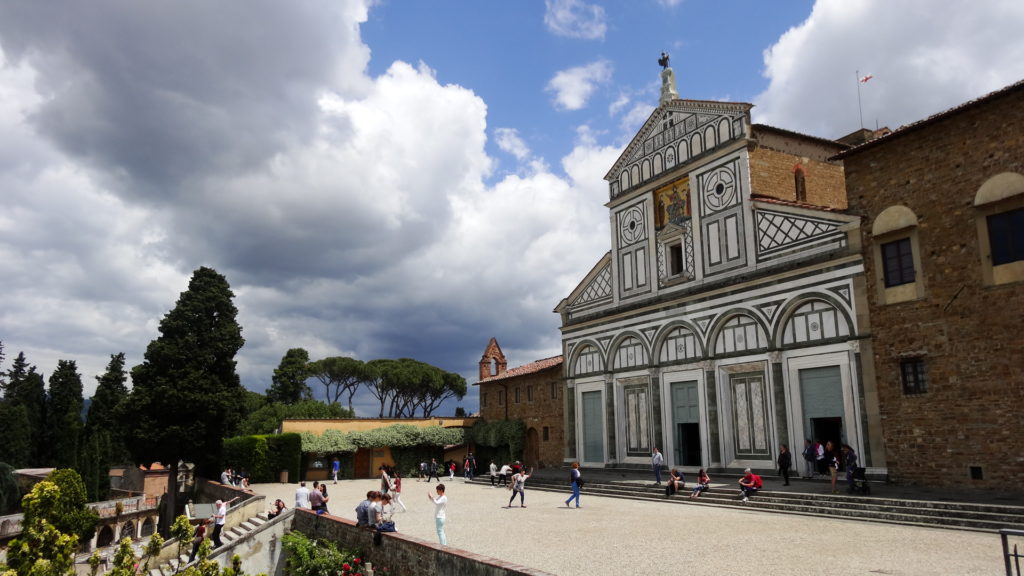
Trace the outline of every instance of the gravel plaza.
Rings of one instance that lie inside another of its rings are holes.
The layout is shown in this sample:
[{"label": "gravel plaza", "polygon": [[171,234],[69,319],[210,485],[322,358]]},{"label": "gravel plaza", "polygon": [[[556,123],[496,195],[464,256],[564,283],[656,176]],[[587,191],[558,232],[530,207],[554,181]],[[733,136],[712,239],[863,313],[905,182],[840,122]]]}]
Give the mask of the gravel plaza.
[{"label": "gravel plaza", "polygon": [[[999,534],[812,517],[709,506],[588,496],[586,488],[582,490],[582,509],[567,509],[563,503],[569,494],[532,490],[527,482],[526,508],[505,508],[512,492],[482,483],[466,483],[460,476],[445,482],[448,505],[447,538],[450,546],[563,576],[617,574],[799,575],[971,575],[1004,573]],[[437,485],[404,478],[402,498],[410,511],[394,515],[398,531],[436,544],[432,505],[426,498]],[[328,484],[330,513],[355,521],[354,509],[369,490],[379,490],[379,480],[364,479]],[[256,484],[251,489],[267,496],[268,503],[279,497],[292,507],[297,484]],[[713,490],[732,490],[731,486],[713,486]]]}]

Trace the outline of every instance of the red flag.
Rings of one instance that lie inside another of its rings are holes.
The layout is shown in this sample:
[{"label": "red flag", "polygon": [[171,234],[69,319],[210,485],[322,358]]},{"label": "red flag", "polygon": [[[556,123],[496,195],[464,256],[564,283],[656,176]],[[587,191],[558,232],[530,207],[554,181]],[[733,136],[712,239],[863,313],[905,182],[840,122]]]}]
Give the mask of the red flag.
[{"label": "red flag", "polygon": [[866,83],[867,82],[873,78],[873,77],[874,76],[869,74],[859,79],[861,80],[858,80],[862,83]]}]

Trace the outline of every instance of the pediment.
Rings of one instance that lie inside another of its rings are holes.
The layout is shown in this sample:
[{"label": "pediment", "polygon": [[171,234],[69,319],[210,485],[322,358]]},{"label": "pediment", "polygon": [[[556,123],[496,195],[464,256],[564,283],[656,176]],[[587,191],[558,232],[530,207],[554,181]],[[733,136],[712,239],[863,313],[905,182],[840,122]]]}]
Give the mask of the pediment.
[{"label": "pediment", "polygon": [[568,308],[574,308],[608,300],[611,301],[612,295],[611,253],[608,252],[600,259],[586,276],[565,300]]}]

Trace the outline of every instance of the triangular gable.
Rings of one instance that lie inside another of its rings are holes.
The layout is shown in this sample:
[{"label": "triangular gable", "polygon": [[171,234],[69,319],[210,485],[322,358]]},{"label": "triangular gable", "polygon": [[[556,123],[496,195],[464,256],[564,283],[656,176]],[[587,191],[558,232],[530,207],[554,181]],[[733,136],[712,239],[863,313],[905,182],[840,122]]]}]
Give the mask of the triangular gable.
[{"label": "triangular gable", "polygon": [[[677,144],[695,133],[702,132],[709,126],[717,124],[725,118],[731,125],[745,120],[744,126],[749,127],[749,110],[754,106],[746,103],[737,103],[713,101],[677,99],[665,103],[656,108],[605,176],[605,181],[617,181],[620,173],[631,164],[661,151],[670,144]],[[733,130],[731,139],[747,135]]]},{"label": "triangular gable", "polygon": [[612,299],[611,251],[601,258],[579,284],[555,311],[560,311],[563,306],[570,308]]}]

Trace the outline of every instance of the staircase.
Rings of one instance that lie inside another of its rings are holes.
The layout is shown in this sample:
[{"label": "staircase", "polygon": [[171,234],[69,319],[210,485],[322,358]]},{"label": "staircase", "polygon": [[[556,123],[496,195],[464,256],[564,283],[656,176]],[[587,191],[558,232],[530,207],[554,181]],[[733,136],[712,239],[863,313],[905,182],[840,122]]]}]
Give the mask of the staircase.
[{"label": "staircase", "polygon": [[[265,512],[242,522],[229,530],[222,532],[221,536],[222,546],[211,553],[211,555],[231,549],[233,544],[269,521]],[[162,564],[157,568],[150,569],[149,576],[171,576],[182,571],[189,565],[188,559],[192,544],[184,548],[184,553],[180,556]]]},{"label": "staircase", "polygon": [[[747,502],[742,502],[735,483],[715,484],[698,498],[689,499],[692,485],[670,498],[665,498],[665,488],[635,481],[598,481],[589,479],[581,493],[588,495],[639,500],[651,500],[689,506],[720,506],[775,513],[794,514],[906,525],[993,532],[1003,528],[1024,529],[1024,506],[902,499],[897,498],[774,491],[763,489]],[[568,495],[569,489],[565,481],[530,477],[529,489],[558,492]],[[489,483],[489,479],[485,476],[476,478],[476,482]]]}]

